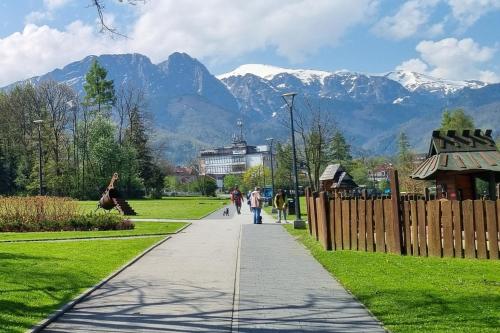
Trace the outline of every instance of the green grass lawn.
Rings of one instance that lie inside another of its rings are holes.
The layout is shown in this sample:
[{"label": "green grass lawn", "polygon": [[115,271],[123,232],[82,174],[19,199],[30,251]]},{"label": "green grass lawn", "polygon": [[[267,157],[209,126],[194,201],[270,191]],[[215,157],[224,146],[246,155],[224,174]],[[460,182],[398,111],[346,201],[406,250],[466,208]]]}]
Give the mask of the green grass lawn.
[{"label": "green grass lawn", "polygon": [[130,260],[143,250],[160,240],[162,237],[148,238],[63,242],[25,243],[4,243],[0,245],[0,332],[23,332],[28,329],[86,289],[94,285],[115,270]]},{"label": "green grass lawn", "polygon": [[319,243],[312,238],[306,230],[295,230],[287,224],[286,229],[309,249],[314,257],[379,318],[390,331],[395,332],[498,332],[500,327],[500,261],[451,258],[447,259],[404,256],[387,254],[350,251],[324,251]]},{"label": "green grass lawn", "polygon": [[4,232],[0,233],[0,243],[14,240],[18,241],[23,240],[52,239],[90,238],[115,237],[140,236],[145,235],[163,235],[173,233],[187,224],[184,222],[135,222],[135,228],[130,230],[89,231],[71,231],[49,232]]},{"label": "green grass lawn", "polygon": [[[156,200],[151,199],[133,200],[127,200],[138,215],[133,216],[139,218],[154,218],[177,219],[199,219],[212,212],[223,207],[223,206],[229,202],[227,199],[209,198],[203,197],[170,197]],[[97,205],[97,201],[80,201],[79,203],[83,212],[90,212],[95,210]],[[111,211],[117,213],[116,209]]]}]

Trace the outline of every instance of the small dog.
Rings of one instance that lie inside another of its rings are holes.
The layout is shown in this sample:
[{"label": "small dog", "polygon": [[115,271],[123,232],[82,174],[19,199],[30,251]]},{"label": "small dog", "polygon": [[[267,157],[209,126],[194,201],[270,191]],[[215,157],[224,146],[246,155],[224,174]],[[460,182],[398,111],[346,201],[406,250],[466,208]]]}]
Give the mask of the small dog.
[{"label": "small dog", "polygon": [[223,216],[229,216],[229,207],[227,207],[223,212]]}]

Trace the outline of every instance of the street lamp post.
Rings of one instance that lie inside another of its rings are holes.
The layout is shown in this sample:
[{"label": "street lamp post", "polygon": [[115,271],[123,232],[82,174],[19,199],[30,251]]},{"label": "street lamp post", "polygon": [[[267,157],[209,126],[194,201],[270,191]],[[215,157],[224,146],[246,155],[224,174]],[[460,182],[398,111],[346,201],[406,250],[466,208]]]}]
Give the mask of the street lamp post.
[{"label": "street lamp post", "polygon": [[[300,205],[299,198],[298,185],[299,181],[298,177],[297,162],[295,142],[295,138],[293,114],[293,109],[294,99],[297,93],[287,93],[282,95],[283,100],[285,101],[289,108],[290,113],[291,131],[292,144],[293,162],[294,177],[295,181],[294,184],[295,204],[295,208],[296,218],[294,222],[294,229],[305,229],[305,222],[301,218]],[[291,101],[289,103],[288,97]]]},{"label": "street lamp post", "polygon": [[33,121],[33,122],[38,125],[38,131],[39,151],[39,195],[43,195],[43,180],[42,161],[42,151],[41,132],[41,125],[44,121],[40,119]]},{"label": "street lamp post", "polygon": [[[273,156],[273,144],[274,138],[270,137],[272,138],[267,138],[266,141],[270,142],[270,155],[271,171],[272,189],[272,200],[274,199],[275,191],[274,173]],[[272,213],[275,213],[276,208],[275,210],[274,204],[272,208]]]}]

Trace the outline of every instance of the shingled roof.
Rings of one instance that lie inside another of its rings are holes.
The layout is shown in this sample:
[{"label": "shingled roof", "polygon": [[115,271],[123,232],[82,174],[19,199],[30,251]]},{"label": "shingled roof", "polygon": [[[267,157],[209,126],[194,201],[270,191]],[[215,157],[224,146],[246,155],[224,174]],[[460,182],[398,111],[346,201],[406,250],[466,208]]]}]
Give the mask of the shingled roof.
[{"label": "shingled roof", "polygon": [[492,131],[487,129],[484,133],[479,129],[472,130],[465,130],[460,133],[451,130],[447,131],[433,131],[431,142],[427,159],[420,164],[410,177],[417,179],[432,179],[437,171],[472,172],[480,172],[491,171],[500,173],[500,153],[497,149],[494,141],[491,136]]},{"label": "shingled roof", "polygon": [[357,185],[352,178],[343,167],[339,164],[329,164],[318,180],[323,181],[334,181],[331,187],[332,189],[339,188],[337,189],[344,188],[356,188]]}]

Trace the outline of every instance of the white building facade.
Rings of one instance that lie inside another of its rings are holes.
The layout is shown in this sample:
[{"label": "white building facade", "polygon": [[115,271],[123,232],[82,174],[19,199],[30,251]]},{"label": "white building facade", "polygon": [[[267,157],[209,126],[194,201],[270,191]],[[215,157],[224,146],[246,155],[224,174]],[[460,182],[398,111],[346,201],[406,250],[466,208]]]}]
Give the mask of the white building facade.
[{"label": "white building facade", "polygon": [[230,174],[240,175],[250,168],[255,166],[259,166],[263,165],[269,168],[271,167],[271,153],[268,145],[259,145],[255,146],[247,145],[246,141],[241,140],[234,143],[230,146],[202,150],[199,157],[200,171],[203,174],[212,176],[216,179],[218,188],[222,188],[224,176]]}]

